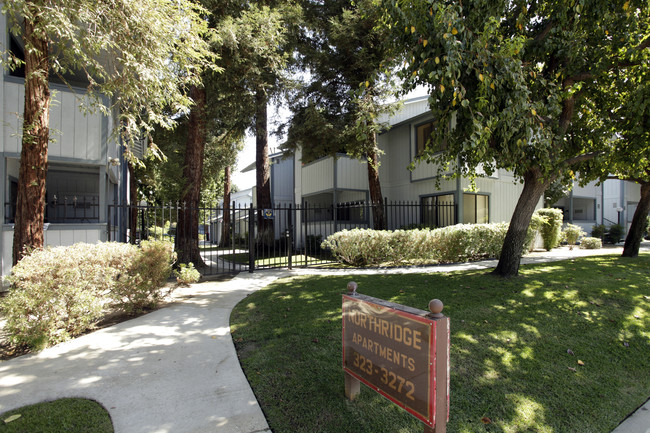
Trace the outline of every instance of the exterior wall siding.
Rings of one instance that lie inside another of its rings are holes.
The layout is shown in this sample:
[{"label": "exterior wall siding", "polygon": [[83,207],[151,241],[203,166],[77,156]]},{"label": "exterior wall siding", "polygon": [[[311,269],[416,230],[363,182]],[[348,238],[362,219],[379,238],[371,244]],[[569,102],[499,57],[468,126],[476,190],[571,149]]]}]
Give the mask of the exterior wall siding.
[{"label": "exterior wall siding", "polygon": [[[60,86],[51,85],[53,95],[50,112],[50,133],[52,140],[48,148],[48,157],[53,158],[62,158],[98,162],[102,156],[102,129],[103,117],[99,112],[91,113],[86,113],[80,108],[80,104],[89,102],[86,96],[59,89]],[[24,85],[12,80],[3,82],[3,109],[4,113],[3,130],[3,141],[0,147],[0,152],[11,153],[20,153],[21,144],[22,116],[24,108]]]},{"label": "exterior wall siding", "polygon": [[333,181],[334,159],[332,158],[326,158],[301,166],[302,176],[302,183],[301,187],[303,196],[331,189],[334,187]]}]

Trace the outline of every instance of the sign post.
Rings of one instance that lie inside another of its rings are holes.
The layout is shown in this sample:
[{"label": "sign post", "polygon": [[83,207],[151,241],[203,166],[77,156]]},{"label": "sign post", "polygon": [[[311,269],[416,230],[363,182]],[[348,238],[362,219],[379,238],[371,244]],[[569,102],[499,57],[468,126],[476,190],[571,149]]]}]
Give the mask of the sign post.
[{"label": "sign post", "polygon": [[349,282],[347,295],[343,295],[343,367],[345,374],[345,396],[353,401],[359,393],[361,382],[404,409],[425,424],[424,433],[445,433],[448,419],[449,333],[449,318],[442,316],[442,302],[433,299],[429,304],[431,313],[356,293],[357,283]]}]

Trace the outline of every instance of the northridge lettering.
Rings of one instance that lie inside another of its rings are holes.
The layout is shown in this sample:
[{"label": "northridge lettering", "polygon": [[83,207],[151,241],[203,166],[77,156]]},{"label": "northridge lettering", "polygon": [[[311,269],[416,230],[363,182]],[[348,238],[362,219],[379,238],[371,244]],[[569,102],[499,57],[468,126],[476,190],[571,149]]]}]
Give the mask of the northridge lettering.
[{"label": "northridge lettering", "polygon": [[356,311],[348,317],[354,325],[361,327],[382,336],[404,344],[417,350],[421,350],[422,336],[420,331],[411,329],[383,319]]}]

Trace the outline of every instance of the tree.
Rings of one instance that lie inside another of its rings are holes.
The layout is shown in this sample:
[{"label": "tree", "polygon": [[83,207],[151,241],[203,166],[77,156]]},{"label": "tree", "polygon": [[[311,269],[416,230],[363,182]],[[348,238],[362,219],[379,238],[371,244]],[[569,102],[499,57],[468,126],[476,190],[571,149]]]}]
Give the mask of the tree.
[{"label": "tree", "polygon": [[[221,42],[219,54],[223,61],[223,65],[230,75],[231,79],[227,84],[239,100],[238,103],[254,116],[250,119],[256,138],[257,208],[271,208],[270,171],[268,156],[268,125],[267,106],[270,100],[281,91],[286,81],[285,72],[290,56],[288,32],[298,21],[300,10],[290,2],[270,2],[270,5],[251,4],[224,20],[218,31]],[[258,215],[258,231],[264,243],[273,239],[273,226],[268,220],[264,220],[261,211]]]},{"label": "tree", "polygon": [[292,150],[302,148],[304,162],[328,155],[336,156],[340,151],[367,162],[368,178],[370,197],[373,209],[374,229],[386,229],[381,187],[379,177],[380,155],[376,135],[383,128],[379,118],[395,108],[386,101],[395,94],[389,75],[383,73],[389,64],[390,47],[387,42],[388,33],[386,28],[378,25],[381,12],[372,0],[357,1],[342,0],[324,2],[304,1],[305,23],[303,42],[299,48],[304,67],[309,73],[310,82],[303,88],[292,105],[293,114],[288,126],[288,136],[285,147]]},{"label": "tree", "polygon": [[[608,153],[605,157],[590,164],[588,173],[591,178],[605,179],[613,177],[638,183],[640,187],[640,199],[627,234],[622,255],[626,257],[636,257],[645,231],[650,207],[650,56],[650,36],[646,35],[644,40],[637,46],[636,53],[627,60],[625,75],[613,72],[603,80],[603,85],[610,87],[607,97],[597,101],[592,108],[597,111],[600,117],[609,120],[606,124],[611,129],[602,131],[609,136],[613,144],[613,151]],[[646,14],[646,29],[650,20]]]},{"label": "tree", "polygon": [[[429,86],[431,111],[441,127],[432,133],[431,142],[439,146],[444,143],[445,151],[441,153],[426,152],[421,159],[438,164],[441,176],[449,164],[454,164],[458,176],[476,176],[476,168],[480,163],[488,175],[500,168],[511,171],[524,185],[512,217],[495,275],[512,276],[517,274],[525,235],[534,209],[543,193],[554,180],[573,177],[572,169],[610,150],[609,136],[599,134],[610,119],[600,117],[591,107],[595,101],[606,98],[610,88],[604,84],[610,74],[626,75],[628,66],[640,50],[645,50],[647,29],[647,4],[642,1],[535,1],[519,0],[508,2],[489,0],[480,2],[406,1],[386,1],[387,22],[392,28],[407,63],[403,71],[410,87],[420,84]],[[597,124],[600,128],[589,128],[589,124]]]},{"label": "tree", "polygon": [[[203,10],[188,0],[74,0],[65,2],[52,0],[16,0],[3,3],[3,12],[9,16],[12,34],[23,37],[25,48],[24,63],[11,53],[9,65],[25,65],[25,105],[13,249],[14,265],[24,254],[25,249],[41,248],[43,244],[43,225],[49,132],[50,74],[55,74],[64,79],[70,73],[83,74],[88,82],[88,92],[98,108],[108,115],[116,107],[122,141],[127,145],[144,134],[149,135],[155,123],[169,128],[174,121],[162,113],[170,108],[176,112],[187,112],[192,101],[182,92],[183,87],[199,83],[201,71],[208,66],[209,53],[203,36],[207,31],[206,21],[201,18]],[[102,103],[103,96],[111,101],[110,106]]]}]

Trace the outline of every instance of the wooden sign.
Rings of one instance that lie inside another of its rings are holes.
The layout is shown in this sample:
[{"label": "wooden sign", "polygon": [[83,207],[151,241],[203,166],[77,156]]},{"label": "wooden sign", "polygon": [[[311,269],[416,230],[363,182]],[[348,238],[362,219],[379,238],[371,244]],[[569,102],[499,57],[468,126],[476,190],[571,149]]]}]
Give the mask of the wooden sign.
[{"label": "wooden sign", "polygon": [[[448,319],[440,314],[437,318],[432,313],[358,294],[353,290],[347,295],[343,295],[343,368],[346,373],[346,392],[352,400],[358,393],[358,381],[362,382],[411,414],[431,428],[437,424],[446,424],[448,416],[448,350],[438,351],[438,347],[448,348]],[[444,380],[436,376],[443,372]]]}]

